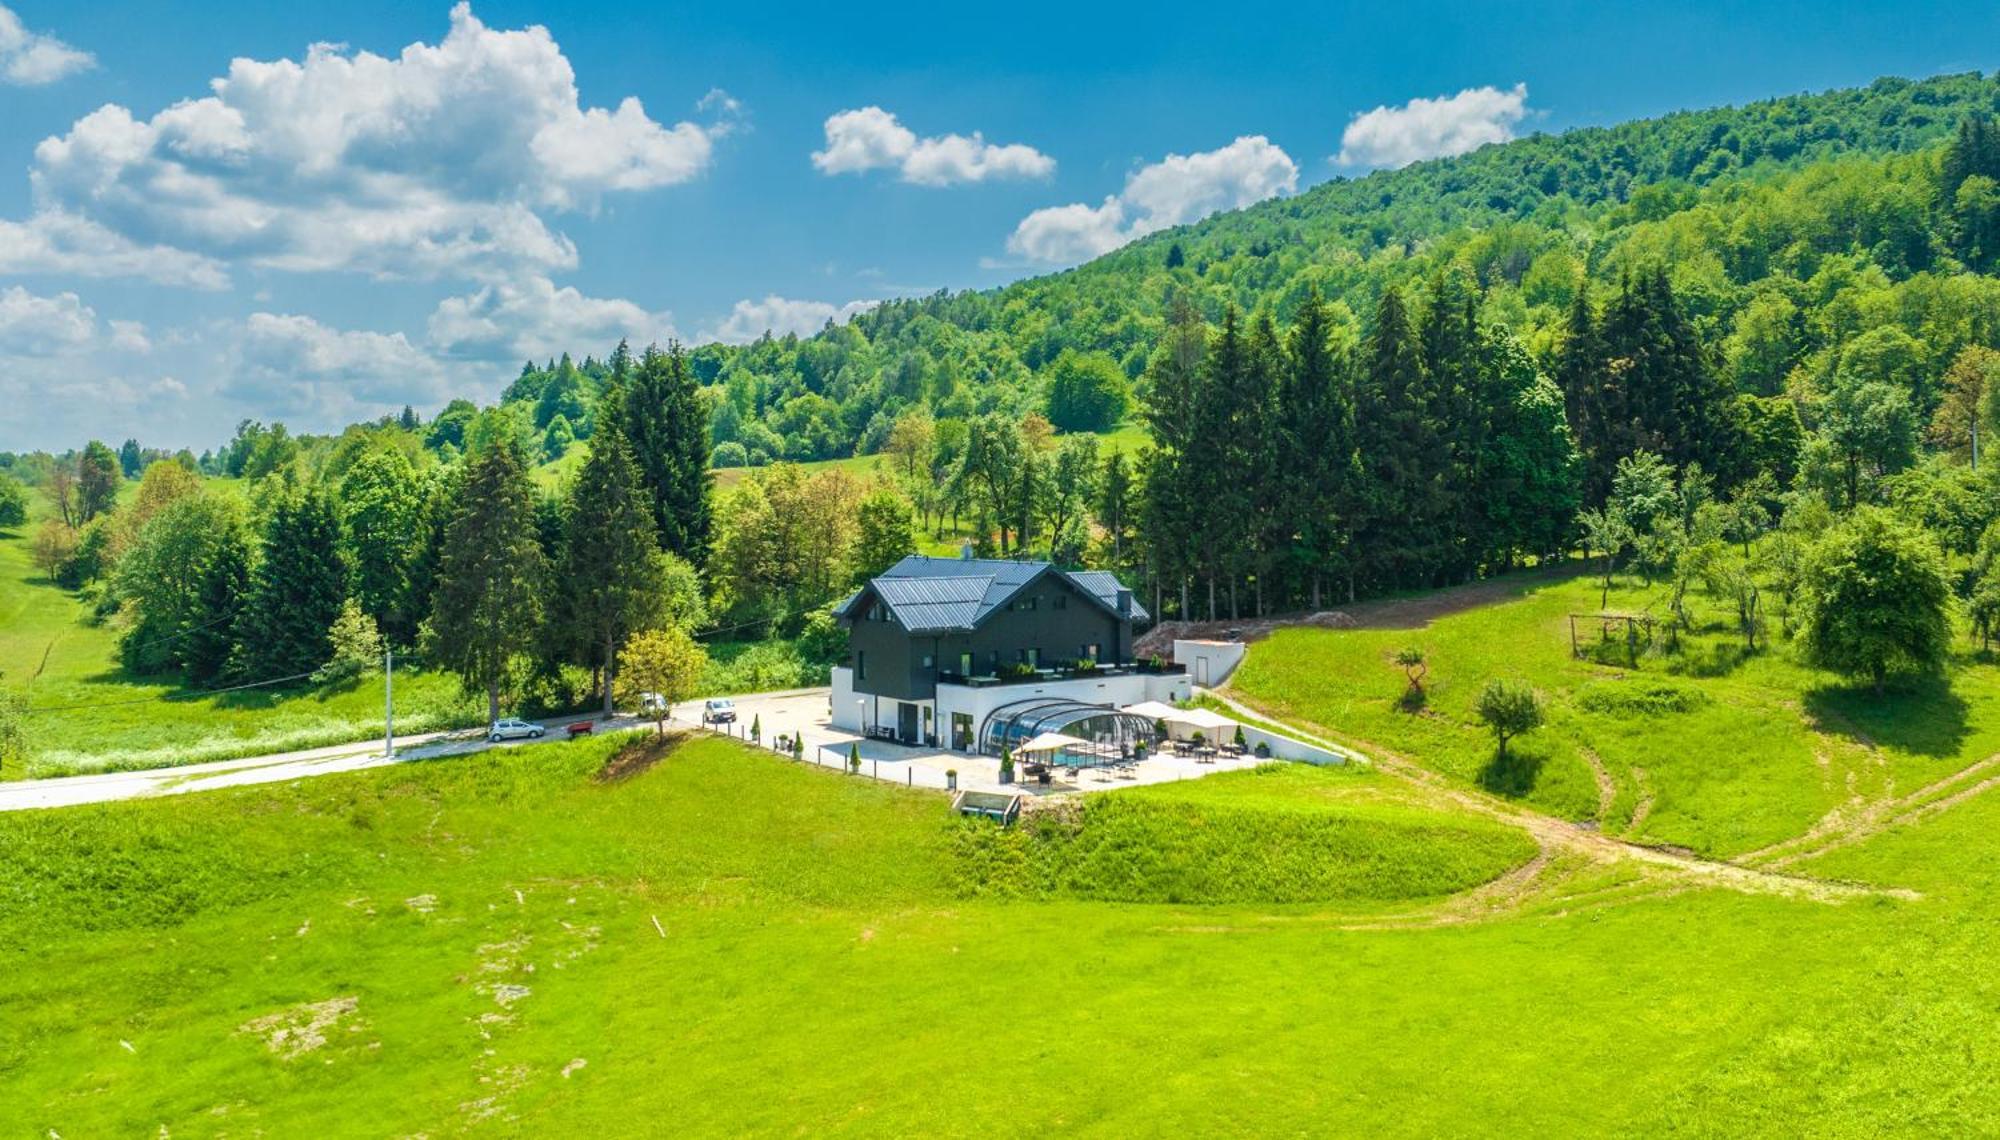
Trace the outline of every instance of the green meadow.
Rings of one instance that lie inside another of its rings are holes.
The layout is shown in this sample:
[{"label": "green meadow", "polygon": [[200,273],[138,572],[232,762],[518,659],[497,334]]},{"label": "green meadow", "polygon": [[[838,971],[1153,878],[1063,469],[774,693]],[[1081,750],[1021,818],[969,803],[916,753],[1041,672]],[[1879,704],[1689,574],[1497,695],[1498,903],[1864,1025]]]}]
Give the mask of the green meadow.
[{"label": "green meadow", "polygon": [[[1361,607],[1361,629],[1282,629],[1254,649],[1231,682],[1236,695],[1295,725],[1419,760],[1457,781],[1569,819],[1593,821],[1608,832],[1719,856],[1740,856],[1799,834],[1841,804],[1904,793],[1943,779],[2000,750],[2000,668],[1972,654],[1969,638],[1947,678],[1917,682],[1881,694],[1803,665],[1781,637],[1749,654],[1720,605],[1696,594],[1688,599],[1696,629],[1679,635],[1679,651],[1626,656],[1622,641],[1603,653],[1572,656],[1569,615],[1599,613],[1600,578],[1525,574],[1472,588],[1505,600],[1424,621],[1422,607]],[[1524,678],[1544,694],[1548,724],[1513,743],[1505,764],[1471,709],[1481,685],[1495,676]],[[1609,595],[1610,611],[1666,617],[1667,588],[1620,576]],[[1405,646],[1423,650],[1428,666],[1423,703],[1410,707],[1404,671],[1392,659]],[[1600,626],[1580,618],[1577,636],[1588,651],[1600,640]],[[1430,604],[1449,608],[1448,592]],[[1653,636],[1663,646],[1665,621]]]},{"label": "green meadow", "polygon": [[[1187,858],[1211,839],[1173,839],[1146,881],[1155,901],[1108,902],[1101,856],[1034,890],[987,891],[1016,855],[989,826],[952,821],[940,797],[803,767],[714,738],[614,759],[615,739],[510,751],[271,787],[0,818],[0,949],[25,967],[0,974],[0,1132],[12,1135],[608,1135],[1161,1133],[1741,1135],[1966,1134],[2000,1126],[1993,1094],[1997,807],[1984,797],[1846,851],[1823,871],[1920,888],[1921,899],[1826,903],[1714,889],[1645,892],[1620,868],[1582,869],[1557,888],[1477,921],[1450,921],[1452,901],[1418,893],[1497,873],[1533,846],[1436,813],[1384,773],[1284,769],[1219,776],[1169,789],[1105,793],[1071,827],[1104,846],[1215,827],[1258,854],[1221,867]],[[1313,824],[1411,866],[1406,875],[1299,878],[1270,838]]]}]

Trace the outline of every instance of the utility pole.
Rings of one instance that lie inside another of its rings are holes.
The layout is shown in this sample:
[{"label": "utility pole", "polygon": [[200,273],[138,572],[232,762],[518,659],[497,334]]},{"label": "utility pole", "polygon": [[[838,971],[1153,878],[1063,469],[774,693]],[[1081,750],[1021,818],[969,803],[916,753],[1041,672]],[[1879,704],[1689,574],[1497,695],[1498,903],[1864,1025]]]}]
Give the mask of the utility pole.
[{"label": "utility pole", "polygon": [[385,718],[384,755],[385,759],[394,759],[393,704],[393,651],[385,647],[384,656],[384,680]]}]

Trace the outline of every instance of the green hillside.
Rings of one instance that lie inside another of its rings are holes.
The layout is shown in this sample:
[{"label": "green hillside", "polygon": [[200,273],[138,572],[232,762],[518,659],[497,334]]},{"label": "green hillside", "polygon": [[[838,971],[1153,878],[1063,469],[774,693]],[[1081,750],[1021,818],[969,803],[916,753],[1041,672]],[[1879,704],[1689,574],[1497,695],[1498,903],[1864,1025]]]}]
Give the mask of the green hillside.
[{"label": "green hillside", "polygon": [[1629,268],[1665,260],[1705,334],[1747,391],[1776,392],[1795,363],[1827,364],[1828,350],[1876,325],[1892,324],[1924,340],[1933,375],[2000,310],[1991,281],[1958,280],[2000,251],[1976,235],[1991,224],[1992,202],[1940,200],[1935,179],[1940,149],[1968,114],[2000,110],[2000,78],[1972,73],[1914,82],[1887,78],[1868,86],[1535,137],[1352,180],[1338,179],[1297,194],[1147,237],[1079,268],[991,290],[892,302],[817,336],[695,351],[696,373],[719,390],[715,437],[776,458],[817,458],[826,446],[880,447],[899,411],[922,404],[942,418],[1041,408],[1045,376],[1065,351],[1106,354],[1137,383],[1161,334],[1169,301],[1183,297],[1212,322],[1228,307],[1269,308],[1286,321],[1309,285],[1345,305],[1351,325],[1366,317],[1384,287],[1423,280],[1453,261],[1472,267],[1484,292],[1484,311],[1544,352],[1582,273],[1606,290]]}]

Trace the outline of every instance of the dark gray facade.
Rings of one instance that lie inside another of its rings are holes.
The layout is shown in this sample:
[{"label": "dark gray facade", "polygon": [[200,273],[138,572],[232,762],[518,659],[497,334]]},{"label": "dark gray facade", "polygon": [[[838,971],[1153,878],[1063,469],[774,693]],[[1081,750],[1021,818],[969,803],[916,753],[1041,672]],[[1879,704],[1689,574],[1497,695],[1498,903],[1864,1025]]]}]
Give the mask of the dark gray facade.
[{"label": "dark gray facade", "polygon": [[939,681],[992,677],[1011,667],[1057,668],[1088,659],[1107,666],[1131,661],[1133,617],[1143,615],[1117,581],[1104,574],[1073,575],[1044,564],[907,558],[846,601],[835,611],[848,626],[854,691],[905,701],[932,700]]}]

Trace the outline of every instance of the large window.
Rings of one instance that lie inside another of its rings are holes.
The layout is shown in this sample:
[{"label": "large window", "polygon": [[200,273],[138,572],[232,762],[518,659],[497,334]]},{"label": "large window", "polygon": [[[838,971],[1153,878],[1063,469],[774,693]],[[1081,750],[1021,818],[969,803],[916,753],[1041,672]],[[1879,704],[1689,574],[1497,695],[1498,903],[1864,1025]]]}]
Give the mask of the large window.
[{"label": "large window", "polygon": [[865,651],[856,650],[854,656],[854,678],[858,681],[865,680],[867,676],[865,657]]}]

